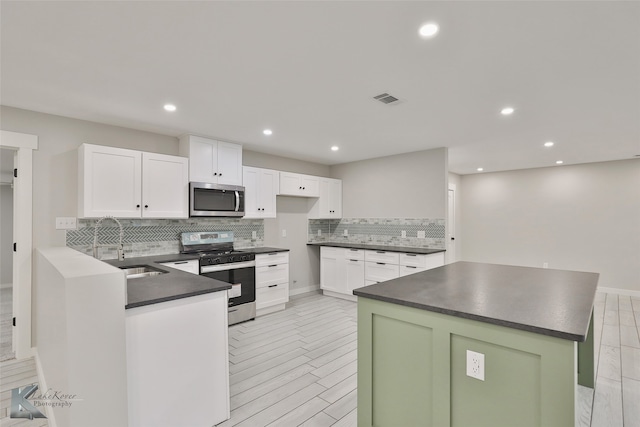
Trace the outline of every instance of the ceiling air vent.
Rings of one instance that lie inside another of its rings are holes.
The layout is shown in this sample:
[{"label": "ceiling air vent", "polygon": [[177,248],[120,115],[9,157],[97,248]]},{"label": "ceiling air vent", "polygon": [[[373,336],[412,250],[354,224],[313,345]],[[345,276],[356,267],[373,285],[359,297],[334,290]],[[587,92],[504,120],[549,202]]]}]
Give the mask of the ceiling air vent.
[{"label": "ceiling air vent", "polygon": [[399,99],[387,93],[383,93],[374,97],[374,99],[375,99],[385,104],[390,104],[399,101]]}]

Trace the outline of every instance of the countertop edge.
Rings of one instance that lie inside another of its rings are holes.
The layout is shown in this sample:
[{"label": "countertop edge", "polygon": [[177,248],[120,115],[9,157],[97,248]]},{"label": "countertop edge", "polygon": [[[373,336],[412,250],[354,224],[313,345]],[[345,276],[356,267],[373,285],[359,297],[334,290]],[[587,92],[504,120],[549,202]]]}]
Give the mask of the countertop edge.
[{"label": "countertop edge", "polygon": [[341,242],[307,242],[307,246],[323,246],[345,248],[350,248],[368,250],[383,250],[389,252],[408,253],[425,254],[427,255],[437,253],[446,252],[446,249],[423,248],[398,246],[375,245]]},{"label": "countertop edge", "polygon": [[380,301],[423,310],[481,322],[510,328],[538,334],[572,341],[583,342],[586,340],[587,332],[583,335],[578,335],[560,331],[524,324],[488,317],[476,315],[470,313],[447,309],[388,297],[368,294],[369,293],[360,292],[356,289],[352,293],[359,297]]}]

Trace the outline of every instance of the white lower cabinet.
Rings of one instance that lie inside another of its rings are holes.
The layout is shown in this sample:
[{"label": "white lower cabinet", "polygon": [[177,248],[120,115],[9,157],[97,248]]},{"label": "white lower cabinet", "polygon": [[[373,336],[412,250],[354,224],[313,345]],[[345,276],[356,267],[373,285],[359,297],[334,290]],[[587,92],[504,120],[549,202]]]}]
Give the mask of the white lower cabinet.
[{"label": "white lower cabinet", "polygon": [[256,315],[258,316],[285,309],[285,305],[289,300],[289,252],[271,252],[273,253],[261,254],[256,255]]},{"label": "white lower cabinet", "polygon": [[195,259],[194,260],[176,261],[161,263],[159,264],[161,265],[173,268],[193,274],[199,275],[199,260]]},{"label": "white lower cabinet", "polygon": [[[222,291],[125,310],[129,427],[213,426],[230,418],[227,292]],[[188,410],[184,408],[197,408],[197,410]]]},{"label": "white lower cabinet", "polygon": [[321,246],[321,288],[324,294],[351,300],[356,300],[352,290],[365,286],[371,285],[440,266],[444,265],[444,252],[432,254],[423,254],[403,253],[387,251],[381,251]]}]

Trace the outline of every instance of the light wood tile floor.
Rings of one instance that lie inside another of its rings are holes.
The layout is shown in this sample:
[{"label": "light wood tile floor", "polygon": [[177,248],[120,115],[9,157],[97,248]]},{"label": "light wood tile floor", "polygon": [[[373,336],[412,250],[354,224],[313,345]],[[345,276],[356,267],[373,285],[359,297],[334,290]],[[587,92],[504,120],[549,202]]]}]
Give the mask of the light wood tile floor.
[{"label": "light wood tile floor", "polygon": [[[316,294],[309,294],[294,298],[287,310],[230,327],[230,351],[231,419],[219,425],[223,427],[236,426],[353,426],[357,425],[356,338],[356,303]],[[577,425],[587,427],[640,426],[640,299],[598,292],[594,310],[594,325],[596,368],[596,390],[578,386],[579,414]]]},{"label": "light wood tile floor", "polygon": [[[219,425],[225,427],[238,425],[255,427],[268,426],[355,426],[357,420],[356,397],[356,303],[315,294],[293,298],[288,310],[259,318],[254,321],[233,326],[229,329],[230,343],[231,419]],[[594,310],[594,324],[596,368],[596,391],[579,386],[579,426],[594,427],[640,426],[640,298],[598,293]],[[47,426],[46,420],[33,421],[7,419],[11,388],[32,384],[38,382],[33,358],[22,361],[11,360],[0,363],[1,405],[0,426],[24,425],[30,427]]]}]

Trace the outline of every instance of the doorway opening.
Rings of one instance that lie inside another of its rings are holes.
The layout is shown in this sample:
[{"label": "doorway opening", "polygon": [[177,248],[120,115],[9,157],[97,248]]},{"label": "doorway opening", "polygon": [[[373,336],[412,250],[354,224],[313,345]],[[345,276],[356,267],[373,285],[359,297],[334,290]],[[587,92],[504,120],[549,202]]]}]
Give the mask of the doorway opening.
[{"label": "doorway opening", "polygon": [[13,315],[13,255],[12,251],[13,233],[13,200],[14,196],[13,185],[13,175],[15,150],[7,148],[0,148],[0,239],[1,243],[0,248],[0,362],[14,358],[12,321]]}]

